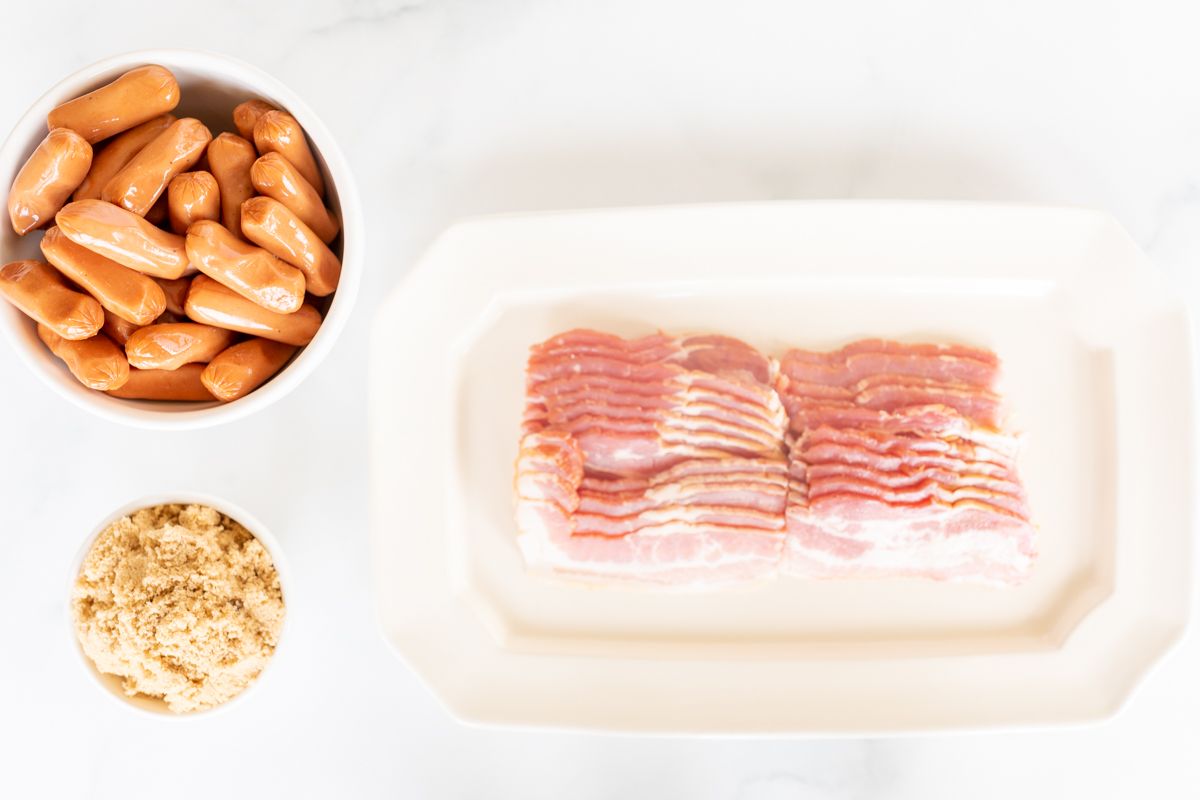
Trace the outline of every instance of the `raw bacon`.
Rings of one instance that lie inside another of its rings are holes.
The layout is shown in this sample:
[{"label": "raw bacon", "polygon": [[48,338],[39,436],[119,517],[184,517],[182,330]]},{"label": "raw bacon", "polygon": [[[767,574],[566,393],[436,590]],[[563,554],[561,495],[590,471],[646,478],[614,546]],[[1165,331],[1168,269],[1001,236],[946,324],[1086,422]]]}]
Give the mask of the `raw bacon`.
[{"label": "raw bacon", "polygon": [[788,507],[788,545],[784,560],[784,574],[806,577],[851,578],[914,577],[941,580],[970,580],[1005,584],[1018,583],[1027,577],[1036,557],[1033,528],[1028,521],[970,501],[951,504],[933,503],[899,506],[851,495],[834,495],[815,502],[811,508]]},{"label": "raw bacon", "polygon": [[855,343],[832,353],[792,350],[782,358],[778,389],[789,416],[789,493],[783,574],[809,578],[902,577],[1017,583],[1027,577],[1037,555],[1025,492],[1016,474],[1017,439],[1000,430],[1001,402],[994,389],[1000,362],[990,351],[954,345],[905,344],[872,340]]},{"label": "raw bacon", "polygon": [[[582,450],[569,434],[538,432],[524,436],[518,459],[517,498],[518,543],[530,567],[583,578],[674,585],[714,584],[773,576],[782,555],[787,495],[783,458],[768,463],[733,457],[738,472],[712,472],[709,464],[727,459],[683,461],[653,479],[587,478],[589,488],[583,489]],[[733,476],[734,480],[704,484],[706,475]]]},{"label": "raw bacon", "polygon": [[994,388],[1000,364],[989,350],[961,345],[862,340],[830,352],[791,350],[778,363],[741,340],[718,335],[672,336],[662,332],[634,339],[583,329],[566,332],[530,348],[526,404],[514,485],[520,549],[530,567],[576,578],[676,586],[700,586],[786,575],[814,578],[910,577],[1014,583],[1026,578],[1037,554],[1026,494],[1016,474],[1017,439],[1001,430],[1003,408]]},{"label": "raw bacon", "polygon": [[659,334],[633,340],[577,329],[532,347],[527,372],[527,403],[515,485],[520,548],[531,567],[579,577],[674,585],[714,584],[773,576],[782,557],[788,489],[785,435],[787,419],[775,387],[778,365],[742,341],[720,336],[675,337]]},{"label": "raw bacon", "polygon": [[725,455],[771,458],[784,457],[783,432],[788,421],[774,386],[778,365],[742,341],[722,336],[671,337],[661,333],[632,341],[592,331],[568,331],[532,348],[527,370],[527,406],[523,427],[528,433],[548,429],[572,434],[583,453],[585,462],[592,471],[615,476],[646,476],[694,458],[719,458]]},{"label": "raw bacon", "polygon": [[864,340],[828,353],[794,350],[788,352],[781,361],[781,372],[791,379],[805,382],[847,386],[873,375],[908,375],[942,381],[964,382],[979,387],[989,387],[994,383],[998,373],[999,363],[995,355],[985,350],[954,345],[908,344],[878,340]]}]

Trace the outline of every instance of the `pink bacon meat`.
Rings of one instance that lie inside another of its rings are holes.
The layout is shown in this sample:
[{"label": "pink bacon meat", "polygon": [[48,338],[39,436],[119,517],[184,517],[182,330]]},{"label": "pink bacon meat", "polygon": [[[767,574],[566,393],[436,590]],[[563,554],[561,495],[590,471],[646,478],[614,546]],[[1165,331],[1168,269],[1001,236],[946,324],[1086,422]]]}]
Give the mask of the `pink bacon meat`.
[{"label": "pink bacon meat", "polygon": [[520,548],[531,567],[574,576],[679,586],[747,580],[774,574],[782,554],[788,486],[784,433],[788,421],[774,386],[778,365],[742,341],[720,336],[675,337],[659,334],[631,340],[593,331],[567,331],[532,348],[527,371],[527,405],[515,484]]},{"label": "pink bacon meat", "polygon": [[1037,555],[1026,495],[1015,471],[1017,441],[999,430],[1000,400],[994,389],[1000,362],[990,351],[955,345],[905,344],[866,339],[831,353],[792,350],[782,358],[778,389],[789,416],[789,492],[783,573],[808,578],[916,577],[939,580],[969,580],[1007,584],[1026,579]]},{"label": "pink bacon meat", "polygon": [[[581,578],[680,586],[744,581],[773,575],[782,554],[786,483],[783,460],[730,458],[734,465],[721,464],[724,459],[683,461],[654,479],[585,478],[584,452],[570,434],[542,430],[524,435],[518,460],[517,499],[518,544],[528,564],[533,568]],[[722,477],[723,482],[701,487],[704,476]],[[672,480],[668,473],[692,479]]]},{"label": "pink bacon meat", "polygon": [[1017,439],[1001,430],[1002,404],[994,389],[1000,362],[989,350],[965,346],[862,340],[830,352],[791,350],[777,363],[740,340],[715,335],[675,336],[659,333],[632,340],[587,329],[562,333],[531,348],[527,372],[527,403],[514,483],[520,548],[530,567],[585,579],[690,586],[758,579],[781,573],[808,578],[914,577],[1015,584],[1027,577],[1036,556],[1035,531],[1016,467]]},{"label": "pink bacon meat", "polygon": [[648,476],[688,459],[720,458],[724,454],[777,459],[784,456],[783,432],[788,421],[773,384],[779,372],[776,364],[742,341],[720,336],[670,337],[662,333],[633,340],[593,331],[579,330],[567,332],[531,348],[527,371],[527,406],[524,424],[526,433],[549,429],[571,433],[581,447],[588,470],[615,476]]}]

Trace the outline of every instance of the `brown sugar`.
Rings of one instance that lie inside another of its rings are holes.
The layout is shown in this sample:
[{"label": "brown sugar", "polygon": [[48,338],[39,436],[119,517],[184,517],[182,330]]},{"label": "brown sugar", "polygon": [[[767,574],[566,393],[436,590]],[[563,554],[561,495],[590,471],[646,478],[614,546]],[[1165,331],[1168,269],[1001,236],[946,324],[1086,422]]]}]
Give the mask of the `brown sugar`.
[{"label": "brown sugar", "polygon": [[176,713],[197,711],[222,704],[242,692],[258,677],[275,650],[285,614],[280,582],[269,552],[243,526],[209,506],[170,504],[143,509],[117,520],[100,533],[84,560],[73,593],[72,602],[77,636],[84,651],[100,671],[122,677],[125,694],[159,697]]}]

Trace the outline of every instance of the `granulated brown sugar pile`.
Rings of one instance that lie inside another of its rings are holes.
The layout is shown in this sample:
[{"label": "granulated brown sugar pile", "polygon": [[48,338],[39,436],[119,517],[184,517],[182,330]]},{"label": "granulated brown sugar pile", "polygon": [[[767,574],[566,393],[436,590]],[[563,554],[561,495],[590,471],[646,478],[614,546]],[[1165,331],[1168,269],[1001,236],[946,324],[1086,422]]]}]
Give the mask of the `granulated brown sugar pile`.
[{"label": "granulated brown sugar pile", "polygon": [[173,711],[181,713],[206,709],[231,700],[257,678],[273,654],[286,615],[278,575],[267,550],[242,525],[210,507],[198,505],[164,505],[144,509],[116,521],[99,535],[84,561],[73,592],[73,606],[79,643],[101,672],[122,676],[125,692],[162,698]]}]

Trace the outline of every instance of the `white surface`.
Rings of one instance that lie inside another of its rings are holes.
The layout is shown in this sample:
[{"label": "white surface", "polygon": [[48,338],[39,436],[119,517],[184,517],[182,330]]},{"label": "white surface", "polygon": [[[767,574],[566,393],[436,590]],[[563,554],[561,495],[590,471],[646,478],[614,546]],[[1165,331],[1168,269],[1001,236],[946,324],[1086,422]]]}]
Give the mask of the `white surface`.
[{"label": "white surface", "polygon": [[[160,45],[222,49],[268,70],[303,96],[337,136],[359,180],[372,247],[357,314],[321,369],[268,413],[213,431],[169,435],[107,426],[55,397],[0,346],[6,455],[0,470],[5,513],[0,544],[0,795],[115,798],[268,794],[313,797],[711,798],[725,800],[912,798],[1192,797],[1200,780],[1200,637],[1195,632],[1150,676],[1118,720],[1085,730],[887,740],[697,741],[498,732],[460,727],[392,656],[372,621],[367,587],[365,369],[370,314],[421,249],[454,217],[479,212],[677,202],[843,196],[954,198],[1088,205],[1111,211],[1194,303],[1200,286],[1200,52],[1194,45],[1197,13],[1174,0],[964,2],[702,2],[695,0],[513,0],[408,4],[384,0],[156,7],[124,0],[99,7],[78,1],[8,8],[0,128],[5,132],[52,81],[109,53]],[[125,498],[179,485],[227,497],[257,514],[283,544],[297,588],[289,610],[309,623],[291,630],[295,672],[277,676],[235,714],[175,727],[125,714],[83,677],[61,631],[63,570],[98,517]]]},{"label": "white surface", "polygon": [[[1104,213],[1026,206],[861,201],[719,205],[503,216],[460,223],[440,237],[378,312],[370,368],[372,567],[379,618],[390,641],[460,717],[471,721],[624,731],[722,733],[903,731],[1094,720],[1115,712],[1136,679],[1183,630],[1190,599],[1187,571],[1192,532],[1192,418],[1190,333],[1183,307],[1115,222]],[[525,397],[524,366],[530,345],[577,325],[638,337],[656,331],[719,331],[780,356],[789,346],[834,347],[866,336],[959,342],[988,347],[1000,355],[1011,426],[1027,437],[1019,465],[1039,530],[1040,557],[1024,585],[1006,588],[909,580],[811,581],[788,579],[689,594],[549,581],[528,573],[516,548],[511,476]],[[397,351],[394,338],[426,344]]]},{"label": "white surface", "polygon": [[[168,431],[205,427],[246,417],[282,398],[316,369],[330,350],[352,314],[362,274],[365,245],[362,211],[353,174],[330,132],[300,96],[261,70],[225,55],[191,50],[152,49],[114,55],[70,74],[50,87],[22,116],[0,150],[0,186],[10,186],[23,164],[46,134],[46,114],[56,106],[104,85],[132,68],[151,63],[170,68],[180,84],[181,100],[174,114],[197,116],[216,133],[233,129],[231,108],[248,98],[265,99],[288,111],[305,127],[330,189],[328,202],[343,223],[340,237],[334,244],[344,267],[336,294],[320,306],[325,317],[316,335],[278,374],[247,398],[234,403],[162,403],[115,398],[82,386],[39,340],[35,323],[10,304],[0,304],[0,328],[33,373],[68,400],[106,420]],[[10,225],[0,226],[0,259],[4,263],[23,258],[42,259],[39,231],[18,238]]]}]

